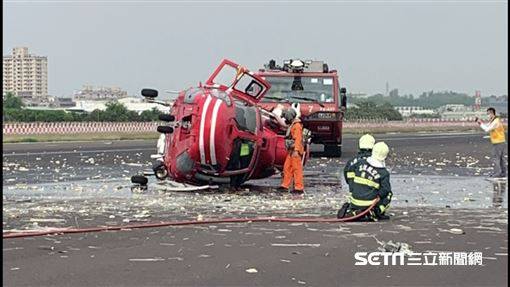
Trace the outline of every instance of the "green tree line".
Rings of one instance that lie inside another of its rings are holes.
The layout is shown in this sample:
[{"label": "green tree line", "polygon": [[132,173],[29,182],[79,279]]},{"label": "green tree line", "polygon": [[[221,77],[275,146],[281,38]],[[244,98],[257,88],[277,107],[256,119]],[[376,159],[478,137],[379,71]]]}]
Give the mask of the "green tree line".
[{"label": "green tree line", "polygon": [[144,111],[140,114],[134,111],[129,111],[122,103],[111,102],[107,103],[105,111],[99,110],[95,110],[90,113],[68,112],[61,110],[35,110],[25,109],[21,99],[11,93],[7,93],[3,103],[3,122],[75,122],[96,121],[119,122],[127,122],[131,121],[142,122],[156,121],[161,113],[159,110],[155,109]]},{"label": "green tree line", "polygon": [[[35,110],[25,109],[21,100],[12,94],[7,94],[4,101],[3,112],[3,118],[4,122],[83,122],[87,121],[102,122],[127,122],[131,121],[142,122],[157,121],[161,112],[156,109],[145,111],[140,114],[133,111],[129,111],[122,103],[110,102],[106,104],[106,111],[95,110],[90,113],[67,112],[60,110]],[[355,107],[348,108],[345,115],[347,120],[368,119],[402,120],[402,116],[393,107],[390,103],[366,100],[357,102]]]},{"label": "green tree line", "polygon": [[[398,96],[394,95],[387,97],[381,94],[374,95],[366,98],[366,100],[378,103],[388,103],[394,106],[419,106],[425,108],[435,109],[447,104],[461,104],[469,106],[475,104],[475,98],[466,94],[451,91],[437,92],[429,91],[431,92],[423,93],[417,97],[412,95]],[[355,104],[360,101],[364,101],[361,99],[349,99]]]},{"label": "green tree line", "polygon": [[356,107],[351,107],[346,110],[345,116],[346,120],[372,119],[398,120],[402,120],[401,114],[397,111],[394,108],[390,103],[384,102],[380,103],[368,100],[361,100],[356,102]]}]

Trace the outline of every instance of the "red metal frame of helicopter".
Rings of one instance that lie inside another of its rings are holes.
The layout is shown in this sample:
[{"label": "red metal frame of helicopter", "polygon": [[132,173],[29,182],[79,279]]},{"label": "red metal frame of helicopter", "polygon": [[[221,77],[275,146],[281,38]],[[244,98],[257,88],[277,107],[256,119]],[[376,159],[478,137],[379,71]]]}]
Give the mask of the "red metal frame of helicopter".
[{"label": "red metal frame of helicopter", "polygon": [[[160,158],[153,167],[156,177],[161,180],[168,177],[174,181],[196,185],[217,184],[228,184],[236,187],[248,180],[269,177],[281,170],[286,156],[285,140],[282,134],[282,120],[276,115],[261,109],[258,105],[259,101],[270,88],[270,84],[245,68],[225,58],[203,85],[180,92],[170,111],[170,115],[163,115],[160,119],[168,121],[169,125],[158,127],[158,131],[165,134],[164,145],[159,147]],[[156,102],[157,90],[143,90],[142,94],[151,101]],[[308,151],[303,158],[304,164],[309,156]],[[144,183],[136,180],[131,179],[136,183]],[[164,144],[162,138],[160,144]]]}]

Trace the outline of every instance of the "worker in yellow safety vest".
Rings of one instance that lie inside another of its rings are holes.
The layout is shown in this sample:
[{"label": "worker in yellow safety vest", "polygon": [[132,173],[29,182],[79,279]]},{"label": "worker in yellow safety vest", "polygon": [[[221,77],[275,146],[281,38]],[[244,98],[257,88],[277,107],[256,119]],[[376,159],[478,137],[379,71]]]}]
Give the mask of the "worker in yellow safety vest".
[{"label": "worker in yellow safety vest", "polygon": [[492,152],[494,164],[495,165],[494,172],[490,177],[499,178],[505,178],[507,175],[507,171],[506,162],[504,157],[504,153],[506,149],[505,128],[500,118],[496,114],[496,110],[491,107],[487,109],[489,120],[487,124],[483,123],[480,119],[476,118],[476,121],[484,131],[489,133],[490,140],[492,144]]}]

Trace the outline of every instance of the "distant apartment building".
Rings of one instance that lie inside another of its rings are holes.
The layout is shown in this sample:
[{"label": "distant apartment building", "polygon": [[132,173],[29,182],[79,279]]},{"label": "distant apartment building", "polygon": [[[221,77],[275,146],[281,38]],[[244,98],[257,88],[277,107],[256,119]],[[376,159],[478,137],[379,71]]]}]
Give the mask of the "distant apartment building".
[{"label": "distant apartment building", "polygon": [[16,95],[26,99],[39,99],[46,98],[48,94],[48,83],[47,60],[47,56],[38,56],[31,54],[30,55],[27,47],[18,47],[13,48],[12,55],[3,56],[3,92],[4,96],[8,92],[12,92]]},{"label": "distant apartment building", "polygon": [[76,101],[84,101],[82,100],[91,101],[100,101],[117,100],[121,98],[124,98],[128,96],[127,92],[118,87],[96,87],[89,85],[84,85],[81,90],[75,92],[72,98]]}]

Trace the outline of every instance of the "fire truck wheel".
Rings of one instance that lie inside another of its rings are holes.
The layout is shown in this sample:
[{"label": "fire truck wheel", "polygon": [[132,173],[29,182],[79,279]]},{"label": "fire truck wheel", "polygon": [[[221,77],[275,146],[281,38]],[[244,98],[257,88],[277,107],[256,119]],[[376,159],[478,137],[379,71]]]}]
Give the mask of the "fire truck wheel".
[{"label": "fire truck wheel", "polygon": [[341,145],[324,145],[324,155],[328,157],[341,157],[342,153],[342,149]]},{"label": "fire truck wheel", "polygon": [[147,177],[146,177],[142,175],[135,175],[131,177],[131,182],[134,184],[138,184],[143,186],[147,185],[148,181]]}]

